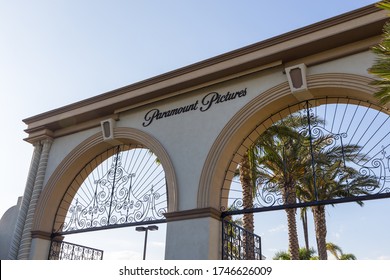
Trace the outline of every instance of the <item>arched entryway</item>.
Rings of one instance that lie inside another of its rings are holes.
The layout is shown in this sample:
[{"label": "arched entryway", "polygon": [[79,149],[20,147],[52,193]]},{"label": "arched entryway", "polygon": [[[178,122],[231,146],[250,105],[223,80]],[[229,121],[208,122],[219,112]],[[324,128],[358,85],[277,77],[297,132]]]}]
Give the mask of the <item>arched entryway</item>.
[{"label": "arched entryway", "polygon": [[[38,202],[36,217],[33,227],[33,242],[45,243],[47,246],[39,246],[40,250],[32,253],[37,258],[47,258],[50,241],[64,234],[122,226],[146,224],[157,222],[163,222],[163,212],[177,211],[177,200],[176,177],[169,156],[159,142],[151,136],[137,129],[125,128],[114,128],[114,141],[105,142],[101,133],[97,133],[84,141],[73,150],[61,163],[50,178]],[[140,176],[138,180],[141,184],[134,193],[134,185],[129,186],[136,175],[136,171]],[[79,215],[77,222],[72,214],[77,208],[82,211],[77,213],[87,219],[81,222]],[[133,209],[145,209],[150,207],[141,214]],[[151,201],[156,202],[162,207],[151,205]],[[156,180],[147,178],[151,173]],[[99,206],[101,216],[97,215]],[[85,200],[82,208],[80,201]],[[105,195],[108,200],[101,200]],[[127,198],[121,202],[119,198]],[[122,218],[127,214],[127,220]],[[100,194],[96,189],[100,188]]]},{"label": "arched entryway", "polygon": [[[388,174],[384,176],[382,171],[389,169],[388,162],[389,133],[383,131],[388,120],[389,110],[378,105],[371,95],[376,90],[371,87],[369,78],[350,74],[322,74],[308,77],[308,91],[305,95],[311,97],[299,101],[291,93],[287,82],[262,93],[235,116],[220,135],[214,145],[215,150],[209,153],[208,162],[206,163],[200,187],[204,192],[199,192],[198,202],[210,204],[223,212],[222,217],[230,215],[299,207],[298,202],[294,200],[291,205],[286,206],[280,193],[280,197],[271,194],[255,193],[264,200],[255,202],[249,208],[244,206],[243,202],[241,186],[232,189],[233,178],[237,176],[236,171],[241,160],[248,150],[267,129],[279,121],[283,122],[286,116],[299,112],[304,113],[310,125],[311,114],[315,115],[314,110],[328,110],[328,114],[334,114],[331,126],[337,126],[337,132],[331,131],[329,139],[332,144],[345,140],[352,144],[351,139],[347,140],[347,133],[342,126],[344,119],[348,129],[348,122],[359,122],[349,136],[355,137],[358,143],[365,135],[369,134],[362,145],[368,148],[367,152],[374,153],[361,167],[357,173],[375,175],[379,186],[372,188],[366,186],[364,196],[325,201],[319,201],[318,196],[314,201],[301,206],[308,206],[389,197]],[[369,118],[361,120],[365,112],[369,114],[372,121],[369,125],[374,126],[373,131],[368,132],[366,125],[360,123],[369,121]],[[320,129],[313,124],[305,133],[320,133]],[[381,138],[374,145],[368,144],[372,137]],[[358,114],[359,118],[354,119],[350,114]],[[380,123],[374,122],[380,114]],[[317,169],[313,174],[321,175]],[[314,149],[308,143],[308,149]],[[312,162],[313,171],[316,163]],[[236,197],[232,196],[235,191],[237,195]],[[229,227],[226,232],[232,232]],[[216,186],[219,186],[219,190],[215,190]],[[340,146],[347,147],[345,143]],[[314,139],[315,135],[309,135]]]}]

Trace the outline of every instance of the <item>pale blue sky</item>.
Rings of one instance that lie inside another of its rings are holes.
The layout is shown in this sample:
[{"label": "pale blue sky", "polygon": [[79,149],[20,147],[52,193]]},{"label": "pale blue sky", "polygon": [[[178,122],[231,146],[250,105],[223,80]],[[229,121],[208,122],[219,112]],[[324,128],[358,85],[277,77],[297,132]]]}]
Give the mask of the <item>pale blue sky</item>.
[{"label": "pale blue sky", "polygon": [[[50,0],[42,1],[0,0],[0,81],[2,136],[0,141],[2,149],[0,215],[17,202],[17,197],[23,194],[26,179],[32,153],[32,146],[22,140],[26,136],[22,119],[99,94],[242,47],[375,2],[366,0],[342,1],[338,0],[322,1],[302,1],[208,0],[125,1],[71,0]],[[353,205],[340,205],[328,210],[328,239],[361,258],[390,258],[389,219],[385,214],[390,211],[389,201],[367,202],[364,208]],[[263,253],[271,258],[273,249],[286,249],[286,237],[284,212],[257,215],[256,220],[264,220],[257,233],[263,235],[263,244],[269,251]],[[141,248],[123,254],[139,257]],[[280,222],[270,225],[269,220],[276,220]],[[161,241],[156,240],[156,246],[162,246]]]}]

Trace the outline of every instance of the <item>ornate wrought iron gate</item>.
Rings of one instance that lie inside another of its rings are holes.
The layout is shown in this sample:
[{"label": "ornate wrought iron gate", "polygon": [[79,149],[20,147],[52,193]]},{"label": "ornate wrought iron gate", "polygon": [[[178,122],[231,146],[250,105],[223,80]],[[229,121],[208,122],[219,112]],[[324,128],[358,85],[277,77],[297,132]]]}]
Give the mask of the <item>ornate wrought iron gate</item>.
[{"label": "ornate wrought iron gate", "polygon": [[[229,168],[226,173],[225,180],[222,190],[221,207],[224,217],[231,215],[321,205],[385,198],[390,198],[390,112],[366,101],[330,97],[300,102],[272,115],[262,123],[256,125],[253,130],[243,141],[234,154]],[[250,190],[244,191],[240,180],[239,171],[244,159],[248,161],[247,165],[250,169]]]},{"label": "ornate wrought iron gate", "polygon": [[222,225],[222,260],[262,260],[261,241],[261,237],[253,233],[248,231],[234,223],[227,220],[223,218]]},{"label": "ornate wrought iron gate", "polygon": [[51,260],[103,260],[103,251],[101,250],[83,246],[67,242],[61,241],[57,241],[53,240],[51,243],[50,253],[48,259]]},{"label": "ornate wrought iron gate", "polygon": [[[245,137],[233,155],[225,176],[225,180],[221,190],[221,202],[222,218],[259,212],[306,207],[317,206],[350,202],[361,202],[367,200],[390,198],[390,111],[386,108],[381,108],[366,101],[355,100],[343,97],[341,98],[329,97],[319,99],[309,100],[289,106],[255,126],[250,134]],[[242,228],[223,220],[223,259],[253,259],[252,248],[256,248],[245,235],[250,234]]]},{"label": "ornate wrought iron gate", "polygon": [[167,195],[164,169],[154,154],[141,146],[127,145],[120,145],[110,149],[99,155],[86,165],[74,179],[68,188],[57,211],[53,232],[53,236],[112,228],[124,227],[125,226],[166,222],[163,214],[167,209]]},{"label": "ornate wrought iron gate", "polygon": [[164,169],[154,154],[149,150],[140,145],[129,145],[123,144],[111,148],[91,160],[77,175],[69,186],[57,210],[52,235],[52,243],[48,259],[102,259],[103,251],[66,242],[56,242],[56,238],[70,234],[131,226],[164,223],[165,220],[164,214],[167,210],[168,200]]}]

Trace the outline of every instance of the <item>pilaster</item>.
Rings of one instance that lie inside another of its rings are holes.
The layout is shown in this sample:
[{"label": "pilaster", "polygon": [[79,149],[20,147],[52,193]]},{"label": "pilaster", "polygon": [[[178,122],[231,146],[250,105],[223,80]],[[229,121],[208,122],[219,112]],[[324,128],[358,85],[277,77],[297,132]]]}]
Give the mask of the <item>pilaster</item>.
[{"label": "pilaster", "polygon": [[40,141],[33,144],[34,145],[34,149],[27,180],[24,193],[18,215],[13,237],[8,254],[8,258],[13,260],[17,258],[19,248],[22,236],[23,230],[27,215],[32,195],[37,172],[42,150],[42,146]]},{"label": "pilaster", "polygon": [[32,237],[31,236],[31,232],[36,206],[43,187],[43,184],[45,176],[49,154],[52,142],[52,138],[47,138],[41,141],[42,145],[42,151],[40,157],[38,168],[35,180],[32,194],[24,226],[17,258],[20,259],[28,259],[29,257]]}]

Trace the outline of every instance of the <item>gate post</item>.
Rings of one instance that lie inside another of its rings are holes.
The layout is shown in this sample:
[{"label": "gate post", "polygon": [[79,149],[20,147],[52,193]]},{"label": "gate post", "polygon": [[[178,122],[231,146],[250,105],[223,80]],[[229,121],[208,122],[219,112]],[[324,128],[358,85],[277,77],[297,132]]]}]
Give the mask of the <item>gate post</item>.
[{"label": "gate post", "polygon": [[191,259],[196,260],[221,259],[221,212],[213,208],[201,208],[170,213],[166,213],[167,223],[166,248],[165,257],[166,260],[181,259],[187,260]]},{"label": "gate post", "polygon": [[31,234],[31,243],[29,255],[29,259],[32,260],[47,260],[48,258],[49,253],[51,244],[51,233],[39,231],[32,231]]}]

